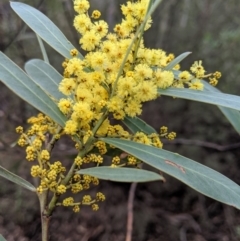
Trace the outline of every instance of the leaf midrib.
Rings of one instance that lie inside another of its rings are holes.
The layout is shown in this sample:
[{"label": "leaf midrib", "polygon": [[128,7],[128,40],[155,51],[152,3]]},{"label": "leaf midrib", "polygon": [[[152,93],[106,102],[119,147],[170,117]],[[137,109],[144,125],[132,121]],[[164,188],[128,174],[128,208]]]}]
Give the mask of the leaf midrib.
[{"label": "leaf midrib", "polygon": [[[214,182],[219,184],[232,192],[233,192],[239,196],[240,198],[240,194],[237,193],[231,189],[226,185],[225,185],[222,183],[213,178],[212,178],[201,173],[195,171],[189,168],[184,166],[181,164],[182,168],[183,167],[187,170],[193,173],[197,173],[197,175],[200,175],[206,179],[206,178],[210,180],[214,181]],[[157,155],[151,152],[148,152],[140,148],[137,148],[133,146],[130,147],[138,151],[145,152],[147,154],[149,154],[160,159],[165,159],[165,158],[159,155]],[[194,187],[189,183],[184,182],[186,181],[181,180],[179,180],[185,183],[189,186]],[[121,145],[126,146],[127,146],[127,144],[121,143]],[[151,164],[147,163],[150,165],[156,168],[156,167]],[[176,177],[174,178],[178,179],[180,178]],[[200,163],[197,164],[201,165]],[[207,166],[204,167],[208,168]],[[103,140],[105,139],[103,138],[102,138]],[[113,142],[115,142],[114,139]],[[153,146],[152,148],[154,148]],[[169,175],[171,175],[170,173]]]}]

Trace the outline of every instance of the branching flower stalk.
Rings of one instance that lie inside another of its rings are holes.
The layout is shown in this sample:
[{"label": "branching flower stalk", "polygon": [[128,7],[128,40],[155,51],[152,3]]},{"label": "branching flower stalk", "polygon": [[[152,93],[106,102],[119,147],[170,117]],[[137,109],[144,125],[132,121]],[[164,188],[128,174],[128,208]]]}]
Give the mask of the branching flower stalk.
[{"label": "branching flower stalk", "polygon": [[[72,24],[81,35],[79,42],[82,49],[88,52],[82,60],[78,58],[78,49],[72,49],[70,53],[72,57],[63,61],[63,78],[59,86],[59,90],[65,97],[58,101],[58,107],[67,119],[65,126],[60,126],[47,116],[41,114],[28,120],[30,128],[24,132],[22,126],[16,129],[20,136],[18,143],[21,147],[26,147],[26,160],[31,161],[37,160],[38,164],[31,167],[31,174],[34,178],[38,178],[40,182],[37,190],[40,201],[42,220],[42,241],[48,240],[49,221],[56,207],[61,206],[71,207],[77,213],[83,205],[90,205],[93,211],[98,211],[98,203],[105,200],[105,195],[98,191],[95,197],[86,194],[80,200],[74,195],[89,190],[91,186],[100,184],[98,178],[78,173],[81,169],[90,165],[98,166],[105,165],[104,156],[110,156],[112,160],[112,167],[124,167],[141,168],[142,161],[107,144],[99,138],[104,137],[112,137],[129,140],[158,148],[162,148],[161,138],[172,140],[176,137],[176,132],[169,132],[166,126],[161,127],[159,133],[148,134],[141,132],[132,133],[119,124],[113,124],[113,119],[120,121],[127,117],[135,117],[141,115],[143,103],[158,98],[157,90],[171,87],[201,90],[205,87],[200,79],[209,78],[212,85],[216,85],[221,76],[220,72],[207,75],[201,61],[196,62],[191,66],[190,71],[182,71],[176,78],[172,72],[180,68],[179,63],[171,70],[164,69],[174,58],[174,54],[168,54],[160,49],[150,49],[144,46],[143,33],[151,27],[152,22],[151,15],[161,1],[142,0],[134,1],[129,1],[121,7],[123,18],[121,23],[116,25],[113,33],[108,33],[108,24],[103,20],[99,20],[101,13],[97,10],[89,13],[90,2],[86,0],[74,0],[74,8],[77,13]],[[65,135],[70,136],[78,153],[67,172],[66,162],[51,160],[51,152],[55,143]],[[69,194],[68,198],[62,198],[63,194]],[[51,136],[51,140],[47,143],[47,136]]]}]

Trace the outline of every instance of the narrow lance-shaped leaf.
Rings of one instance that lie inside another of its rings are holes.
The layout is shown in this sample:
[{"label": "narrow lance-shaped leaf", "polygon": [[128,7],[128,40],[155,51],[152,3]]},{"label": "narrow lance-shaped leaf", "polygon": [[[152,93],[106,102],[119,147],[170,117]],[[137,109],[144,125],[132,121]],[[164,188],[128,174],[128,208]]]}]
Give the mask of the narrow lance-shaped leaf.
[{"label": "narrow lance-shaped leaf", "polygon": [[21,186],[31,191],[36,192],[36,188],[30,183],[17,175],[7,170],[1,166],[0,167],[0,176],[4,177],[6,179],[19,185],[20,186]]},{"label": "narrow lance-shaped leaf", "polygon": [[[219,106],[218,107],[228,120],[234,128],[238,133],[239,135],[240,133],[240,112],[232,109]],[[222,93],[218,89],[214,87],[205,81],[203,81],[205,89],[214,92],[218,92]]]},{"label": "narrow lance-shaped leaf", "polygon": [[62,93],[59,92],[58,87],[60,82],[63,78],[52,66],[42,60],[38,59],[32,59],[25,64],[25,69],[28,74],[34,81],[36,83],[47,93],[51,96],[57,100],[58,100],[65,97]]},{"label": "narrow lance-shaped leaf", "polygon": [[158,94],[163,95],[175,97],[192,100],[215,105],[231,108],[236,110],[240,110],[240,97],[238,96],[227,94],[215,92],[188,89],[182,88],[184,89],[176,88],[168,88],[170,89],[161,90],[163,89],[158,89]]},{"label": "narrow lance-shaped leaf", "polygon": [[164,180],[164,178],[158,174],[150,171],[139,169],[130,168],[118,167],[95,167],[91,168],[83,169],[77,172],[77,173],[81,174],[85,174],[96,177],[100,179],[113,181],[122,182],[146,182],[151,181]]},{"label": "narrow lance-shaped leaf", "polygon": [[22,69],[21,69],[5,55],[0,51],[0,80],[10,89],[14,92],[21,98],[26,101],[37,109],[43,113],[47,115],[55,121],[63,127],[66,119],[65,116],[61,113],[56,104],[37,84],[32,81],[29,76],[28,77]]},{"label": "narrow lance-shaped leaf", "polygon": [[235,207],[240,209],[240,186],[235,183],[228,178],[221,174],[203,165],[192,160],[175,153],[138,143],[132,142],[132,141],[114,138],[101,138],[101,140],[122,150],[132,155],[146,163],[178,179],[189,186],[205,195],[224,203]]},{"label": "narrow lance-shaped leaf", "polygon": [[[42,13],[36,9],[26,4],[17,2],[10,2],[11,7],[26,24],[38,35],[45,41],[53,48],[63,56],[66,58],[71,58],[70,51],[70,50],[75,48],[64,35],[54,23]],[[83,58],[83,56],[79,53],[78,57]]]},{"label": "narrow lance-shaped leaf", "polygon": [[149,134],[156,133],[156,130],[141,119],[137,117],[132,118],[127,116],[126,116],[122,122],[129,128],[132,133],[140,132],[144,132],[145,134]]},{"label": "narrow lance-shaped leaf", "polygon": [[6,241],[6,239],[4,239],[4,238],[0,233],[0,241]]},{"label": "narrow lance-shaped leaf", "polygon": [[183,53],[171,61],[164,69],[165,70],[171,70],[184,59],[189,55],[192,53],[190,52],[187,52]]}]

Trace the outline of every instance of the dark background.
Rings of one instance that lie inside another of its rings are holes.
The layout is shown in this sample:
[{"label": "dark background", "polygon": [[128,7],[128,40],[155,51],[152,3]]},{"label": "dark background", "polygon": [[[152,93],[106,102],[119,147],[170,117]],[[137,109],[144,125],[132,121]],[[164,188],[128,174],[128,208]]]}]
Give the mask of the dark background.
[{"label": "dark background", "polygon": [[[181,63],[181,69],[189,69],[194,60],[202,60],[207,72],[221,71],[223,75],[218,86],[222,92],[240,95],[240,26],[240,13],[239,0],[218,1],[200,0],[164,0],[154,14],[154,23],[152,28],[145,33],[145,43],[147,47],[156,48],[161,48],[169,53],[180,54],[187,51],[192,51],[191,55]],[[210,199],[198,193],[171,177],[164,175],[167,180],[164,184],[157,182],[138,184],[135,194],[134,211],[133,241],[207,241],[235,241],[240,240],[240,212],[233,208]],[[240,166],[239,154],[240,138],[217,107],[205,104],[166,97],[161,97],[153,103],[145,104],[143,118],[157,129],[161,126],[167,125],[171,131],[177,132],[177,138],[174,142],[164,144],[164,148],[181,154],[210,167],[222,173],[240,184],[239,170]],[[59,208],[52,217],[51,232],[51,240],[86,241],[125,241],[127,213],[127,203],[130,184],[125,184],[109,182],[103,182],[91,192],[102,191],[108,199],[101,206],[99,212],[93,212],[87,207],[82,208],[81,212],[77,214],[66,208]],[[39,240],[40,230],[39,204],[36,195],[20,188],[2,178],[0,178],[0,232],[8,241],[15,240],[24,241]],[[25,161],[24,150],[18,147],[10,147],[16,140],[15,127],[19,125],[26,125],[26,119],[37,112],[0,83],[0,164],[13,172],[34,183],[29,174],[29,169],[32,164]],[[7,0],[0,0],[0,49],[22,68],[30,58],[42,58],[35,35],[30,29],[26,27],[11,9]],[[22,2],[27,3],[37,8],[49,17],[64,33],[74,46],[78,47],[78,41],[79,37],[72,27],[72,22],[74,15],[71,0],[57,0],[47,1],[31,0]],[[92,0],[90,5],[102,11],[104,19],[108,21],[111,28],[122,19],[118,6],[125,1],[113,0]],[[65,162],[72,161],[71,148],[68,140],[58,143],[54,153],[55,157]],[[61,63],[63,58],[46,45],[48,51],[51,64],[61,72]]]}]

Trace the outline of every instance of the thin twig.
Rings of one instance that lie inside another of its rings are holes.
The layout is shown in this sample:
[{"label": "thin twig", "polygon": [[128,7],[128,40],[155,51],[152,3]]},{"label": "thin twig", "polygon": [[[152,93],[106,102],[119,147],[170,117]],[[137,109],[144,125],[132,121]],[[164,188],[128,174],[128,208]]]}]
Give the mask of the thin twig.
[{"label": "thin twig", "polygon": [[127,209],[127,222],[126,233],[126,237],[125,241],[131,241],[132,239],[133,223],[133,204],[134,200],[135,192],[137,185],[137,183],[132,183],[130,188],[129,193]]}]

